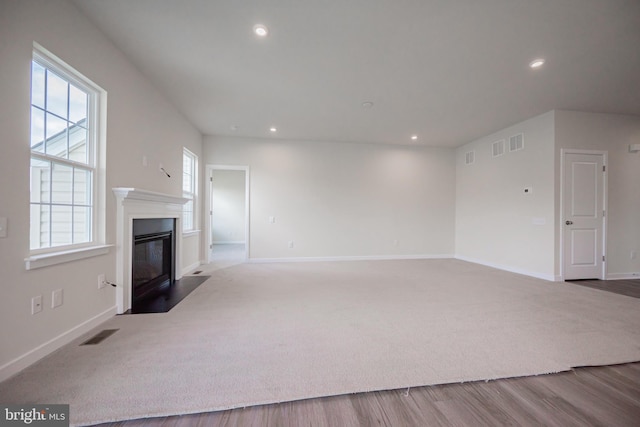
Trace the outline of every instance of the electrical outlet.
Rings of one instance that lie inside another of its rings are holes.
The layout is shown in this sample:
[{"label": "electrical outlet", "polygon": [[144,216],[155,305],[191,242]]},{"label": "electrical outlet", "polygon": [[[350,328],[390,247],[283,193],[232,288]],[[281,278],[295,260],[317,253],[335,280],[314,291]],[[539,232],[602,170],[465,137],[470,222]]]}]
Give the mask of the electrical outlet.
[{"label": "electrical outlet", "polygon": [[294,241],[289,241],[288,243],[288,247],[291,249],[294,248]]},{"label": "electrical outlet", "polygon": [[637,256],[637,251],[634,250],[630,252],[630,258],[631,260],[635,260]]},{"label": "electrical outlet", "polygon": [[99,274],[98,277],[98,289],[100,289],[104,288],[106,284],[105,275],[106,274]]},{"label": "electrical outlet", "polygon": [[52,293],[52,308],[60,307],[63,303],[63,289],[57,289],[59,290],[54,290]]},{"label": "electrical outlet", "polygon": [[33,297],[31,301],[32,302],[31,307],[31,311],[32,315],[41,312],[43,308],[42,305],[42,297],[43,296],[40,295]]}]

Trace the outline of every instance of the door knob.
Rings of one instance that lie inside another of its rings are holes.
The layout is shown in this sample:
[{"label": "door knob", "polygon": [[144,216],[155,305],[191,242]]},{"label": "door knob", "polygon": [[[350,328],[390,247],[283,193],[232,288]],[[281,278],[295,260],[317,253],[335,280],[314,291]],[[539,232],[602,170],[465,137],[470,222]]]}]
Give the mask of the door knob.
[{"label": "door knob", "polygon": [[572,225],[573,223],[573,221],[568,220],[564,223],[567,225]]}]

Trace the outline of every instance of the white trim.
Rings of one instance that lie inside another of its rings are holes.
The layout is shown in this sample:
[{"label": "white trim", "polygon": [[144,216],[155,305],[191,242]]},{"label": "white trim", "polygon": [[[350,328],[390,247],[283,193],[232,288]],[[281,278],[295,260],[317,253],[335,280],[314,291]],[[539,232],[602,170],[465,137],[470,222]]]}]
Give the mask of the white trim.
[{"label": "white trim", "polygon": [[136,200],[148,202],[168,203],[181,205],[187,202],[189,199],[184,198],[162,193],[155,192],[133,188],[118,187],[112,189],[117,198],[120,199]]},{"label": "white trim", "polygon": [[633,273],[610,273],[606,276],[606,280],[636,280],[640,279],[640,272],[635,272]]},{"label": "white trim", "polygon": [[243,240],[239,241],[213,241],[212,244],[214,245],[218,245],[218,244],[222,245],[227,244],[243,244],[247,243]]},{"label": "white trim", "polygon": [[58,349],[78,338],[110,319],[116,314],[116,307],[114,306],[76,326],[18,357],[0,367],[0,381],[3,381],[18,373],[29,366]]},{"label": "white trim", "polygon": [[205,225],[206,239],[204,239],[205,249],[204,247],[205,258],[208,264],[213,261],[212,257],[211,246],[213,243],[211,225],[211,201],[212,183],[211,179],[213,170],[241,171],[245,171],[245,241],[241,242],[245,244],[245,250],[243,260],[248,262],[250,251],[250,166],[227,165],[213,164],[206,164],[206,170],[207,190],[205,193],[205,201],[204,205],[205,213]]},{"label": "white trim", "polygon": [[408,260],[431,259],[450,259],[455,257],[450,254],[419,255],[384,255],[362,256],[348,256],[326,257],[302,257],[280,258],[250,258],[247,262],[254,263],[274,263],[297,262],[328,262],[351,261],[390,260]]},{"label": "white trim", "polygon": [[556,275],[530,271],[512,267],[510,266],[486,262],[482,260],[477,259],[464,256],[456,255],[455,259],[482,265],[493,268],[509,272],[528,276],[544,280],[551,281],[562,281],[561,277]]},{"label": "white trim", "polygon": [[191,273],[202,265],[202,261],[198,261],[182,269],[183,270],[182,273],[184,275],[189,274]]},{"label": "white trim", "polygon": [[201,233],[201,230],[193,230],[189,231],[183,231],[182,237],[185,238],[187,238],[197,236]]},{"label": "white trim", "polygon": [[50,252],[33,255],[24,259],[26,271],[49,266],[88,258],[107,254],[114,245],[112,244],[107,244],[105,245],[99,245],[80,248],[56,252]]}]

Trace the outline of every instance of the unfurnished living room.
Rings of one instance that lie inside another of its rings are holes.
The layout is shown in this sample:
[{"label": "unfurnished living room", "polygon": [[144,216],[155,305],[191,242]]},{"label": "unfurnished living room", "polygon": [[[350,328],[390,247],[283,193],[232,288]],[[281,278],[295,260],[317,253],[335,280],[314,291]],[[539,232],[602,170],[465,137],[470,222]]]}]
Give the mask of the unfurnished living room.
[{"label": "unfurnished living room", "polygon": [[235,0],[0,0],[0,287],[0,424],[138,426],[230,425],[282,426],[639,425],[640,407],[640,2],[636,0],[339,1]]}]

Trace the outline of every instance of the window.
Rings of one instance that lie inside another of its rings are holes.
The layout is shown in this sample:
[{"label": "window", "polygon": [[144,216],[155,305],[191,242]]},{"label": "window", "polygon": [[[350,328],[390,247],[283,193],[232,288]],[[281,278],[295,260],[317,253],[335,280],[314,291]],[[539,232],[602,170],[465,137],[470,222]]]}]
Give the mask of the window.
[{"label": "window", "polygon": [[197,190],[197,156],[185,148],[183,150],[183,197],[189,200],[184,204],[183,213],[183,232],[195,231],[195,213]]},{"label": "window", "polygon": [[30,247],[33,253],[57,251],[96,244],[98,238],[96,194],[98,173],[98,120],[101,89],[42,48],[35,47],[31,66],[30,191]]}]

